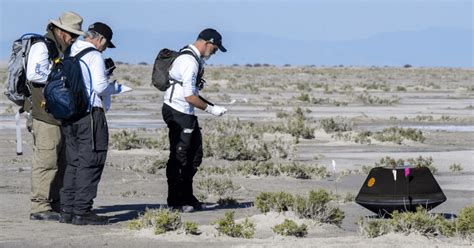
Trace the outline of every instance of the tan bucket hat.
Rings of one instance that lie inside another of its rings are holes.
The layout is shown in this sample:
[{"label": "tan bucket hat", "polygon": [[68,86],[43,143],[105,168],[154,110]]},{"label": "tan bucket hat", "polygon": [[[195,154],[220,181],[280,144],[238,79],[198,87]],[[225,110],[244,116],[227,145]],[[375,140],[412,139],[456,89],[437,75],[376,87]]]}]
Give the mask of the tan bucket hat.
[{"label": "tan bucket hat", "polygon": [[81,28],[83,20],[81,16],[78,15],[78,14],[71,11],[67,11],[69,12],[64,12],[59,18],[58,20],[52,20],[51,18],[49,22],[62,29],[68,32],[73,33],[79,35],[83,35],[84,33]]}]

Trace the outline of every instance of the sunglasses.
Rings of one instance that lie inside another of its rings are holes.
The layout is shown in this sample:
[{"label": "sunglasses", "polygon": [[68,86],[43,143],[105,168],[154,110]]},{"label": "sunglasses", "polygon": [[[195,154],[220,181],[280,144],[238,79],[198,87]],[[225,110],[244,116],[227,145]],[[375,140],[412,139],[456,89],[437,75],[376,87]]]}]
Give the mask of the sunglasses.
[{"label": "sunglasses", "polygon": [[74,33],[68,32],[66,32],[70,35],[68,36],[71,36],[72,39],[76,39],[80,36],[79,35]]},{"label": "sunglasses", "polygon": [[217,52],[218,48],[218,46],[211,42],[206,42],[213,45],[213,48],[212,53],[213,53]]}]

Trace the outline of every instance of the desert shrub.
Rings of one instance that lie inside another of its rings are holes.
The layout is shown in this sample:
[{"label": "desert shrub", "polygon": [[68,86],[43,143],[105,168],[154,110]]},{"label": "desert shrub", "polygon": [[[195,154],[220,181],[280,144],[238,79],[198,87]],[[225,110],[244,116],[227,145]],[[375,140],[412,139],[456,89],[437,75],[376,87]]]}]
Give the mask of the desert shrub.
[{"label": "desert shrub", "polygon": [[[277,132],[282,133],[286,133],[290,134],[298,140],[299,138],[310,139],[314,139],[314,132],[315,128],[310,123],[309,125],[308,119],[305,115],[303,111],[299,106],[290,113],[278,114],[281,112],[277,113],[278,118],[283,118],[283,117],[287,118],[286,123],[282,124],[278,123],[268,125],[264,125],[257,129],[262,132],[277,133]],[[306,112],[311,111],[307,109]]]},{"label": "desert shrub", "polygon": [[294,221],[287,219],[285,219],[283,223],[274,226],[272,229],[274,232],[280,235],[287,236],[303,237],[307,235],[307,227],[305,224],[297,225]]},{"label": "desert shrub", "polygon": [[383,83],[375,82],[376,81],[369,83],[360,83],[359,86],[366,89],[367,90],[376,90],[380,89],[386,91],[388,91],[390,88],[388,84],[387,83]]},{"label": "desert shrub", "polygon": [[335,197],[330,193],[322,189],[316,191],[310,191],[308,199],[302,198],[297,199],[296,203],[295,212],[299,217],[313,219],[323,223],[336,224],[334,225],[340,226],[345,216],[343,211],[337,207],[328,203]]},{"label": "desert shrub", "polygon": [[396,89],[396,91],[401,91],[406,92],[407,91],[406,87],[402,86],[397,86]]},{"label": "desert shrub", "polygon": [[407,163],[418,168],[419,167],[428,167],[432,174],[436,174],[438,170],[436,166],[433,164],[433,160],[432,157],[427,157],[427,158],[420,156],[416,158],[410,158],[406,160],[406,164]]},{"label": "desert shrub", "polygon": [[279,170],[281,173],[290,177],[301,179],[311,179],[311,176],[312,172],[310,168],[306,166],[302,166],[296,163],[293,163],[289,164],[282,164],[279,166]]},{"label": "desert shrub", "polygon": [[346,193],[343,198],[343,202],[345,203],[350,202],[354,202],[356,197],[356,195],[354,193],[350,192],[346,192]]},{"label": "desert shrub", "polygon": [[339,226],[344,218],[344,212],[330,202],[336,197],[332,194],[322,189],[315,191],[310,191],[308,199],[298,195],[294,196],[288,193],[282,192],[273,193],[263,192],[258,195],[255,202],[255,205],[261,212],[265,213],[271,211],[281,212],[288,211],[294,211],[298,217],[312,219],[324,223],[335,224]]},{"label": "desert shrub", "polygon": [[181,219],[180,213],[176,211],[172,212],[168,210],[161,210],[156,214],[155,219],[155,234],[160,234],[164,233],[168,231],[172,231],[176,230],[180,228],[182,224]]},{"label": "desert shrub", "polygon": [[392,232],[408,234],[412,233],[419,234],[424,236],[431,237],[442,235],[448,237],[454,236],[460,232],[456,230],[459,220],[454,221],[452,220],[446,220],[441,214],[431,214],[425,209],[419,206],[415,212],[402,212],[394,211],[390,217],[390,219],[380,219],[362,218],[357,222],[359,229],[361,235],[372,238]]},{"label": "desert shrub", "polygon": [[323,119],[319,121],[320,126],[326,133],[341,132],[351,131],[352,129],[353,124],[345,119],[341,119],[341,118],[335,120],[332,118],[328,118],[330,119]]},{"label": "desert shrub", "polygon": [[298,90],[303,91],[311,91],[311,88],[309,83],[308,82],[302,83],[300,82],[299,84],[298,82],[296,86]]},{"label": "desert shrub", "polygon": [[251,222],[247,217],[243,223],[239,224],[235,223],[234,216],[234,211],[229,211],[225,213],[224,218],[216,220],[213,224],[217,224],[216,230],[220,233],[231,237],[236,237],[249,239],[252,238],[255,232],[255,224]]},{"label": "desert shrub", "polygon": [[391,105],[399,103],[400,99],[398,96],[393,96],[389,98],[385,98],[369,95],[368,93],[364,93],[357,96],[357,100],[361,102],[365,105]]},{"label": "desert shrub", "polygon": [[462,168],[461,164],[452,163],[454,164],[450,165],[449,169],[454,173],[461,172],[463,170],[463,166]]},{"label": "desert shrub", "polygon": [[301,93],[296,99],[300,101],[306,102],[310,102],[310,96],[306,93]]},{"label": "desert shrub", "polygon": [[168,231],[173,231],[179,229],[182,225],[180,213],[176,211],[174,212],[167,209],[160,209],[156,210],[146,209],[146,211],[136,219],[129,222],[128,225],[129,229],[135,230],[139,230],[145,228],[153,228],[155,234],[160,234],[164,233]]},{"label": "desert shrub", "polygon": [[184,221],[182,226],[186,234],[198,235],[201,234],[201,233],[198,228],[198,224],[196,222],[186,221]]},{"label": "desert shrub", "polygon": [[228,205],[236,203],[236,201],[233,196],[240,187],[234,185],[231,179],[224,179],[207,178],[197,181],[196,185],[197,189],[203,192],[206,197],[215,196],[218,198],[218,203],[221,205]]},{"label": "desert shrub", "polygon": [[273,193],[267,192],[261,192],[256,198],[255,203],[255,207],[261,211],[262,213],[266,213],[270,211],[272,206],[274,205],[272,204],[273,198]]},{"label": "desert shrub", "polygon": [[448,221],[441,215],[437,214],[433,215],[428,213],[427,210],[421,207],[418,207],[416,212],[402,212],[394,211],[391,216],[390,223],[393,232],[399,232],[407,234],[412,233],[420,234],[426,236],[431,237],[439,235],[452,236],[453,232],[452,222]]},{"label": "desert shrub", "polygon": [[276,117],[280,119],[285,118],[286,118],[290,115],[286,112],[282,111],[278,111],[276,114]]},{"label": "desert shrub", "polygon": [[426,167],[430,170],[432,174],[436,174],[438,170],[436,166],[433,164],[433,160],[432,157],[424,157],[420,156],[416,158],[409,158],[405,160],[403,159],[395,159],[391,157],[387,156],[385,157],[380,159],[380,161],[375,163],[376,168],[377,167],[391,167],[391,168],[407,166],[422,167]]},{"label": "desert shrub", "polygon": [[310,126],[306,125],[305,120],[306,122],[306,118],[301,108],[297,107],[295,111],[292,118],[289,119],[286,126],[286,131],[294,137],[299,138],[309,139],[313,139],[314,137],[314,132],[315,128]]},{"label": "desert shrub", "polygon": [[415,121],[424,122],[422,121],[427,121],[429,122],[434,121],[434,117],[430,115],[417,115],[414,119]]},{"label": "desert shrub", "polygon": [[375,163],[375,167],[389,167],[393,168],[398,167],[405,166],[405,160],[401,159],[399,159],[397,160],[389,156],[388,156],[381,158],[380,161]]},{"label": "desert shrub", "polygon": [[424,135],[423,135],[422,131],[416,129],[410,128],[388,127],[390,128],[385,128],[380,132],[376,132],[373,137],[377,140],[383,142],[392,142],[397,144],[401,144],[404,139],[410,140],[423,143],[425,139]]},{"label": "desert shrub", "polygon": [[151,149],[159,147],[159,142],[150,138],[145,138],[139,137],[135,131],[129,131],[124,129],[119,132],[111,135],[110,145],[112,149],[123,150],[138,149],[143,148],[147,148]]},{"label": "desert shrub", "polygon": [[359,220],[356,224],[358,225],[359,229],[359,234],[366,237],[370,238],[374,238],[388,233],[392,230],[387,220],[383,219],[377,219],[361,218]]},{"label": "desert shrub", "polygon": [[264,161],[271,159],[272,155],[271,151],[278,148],[274,147],[282,145],[263,141],[262,137],[263,133],[255,127],[254,123],[243,123],[239,121],[225,120],[223,121],[208,122],[210,126],[206,128],[205,135],[206,139],[203,140],[204,152],[204,157],[215,157],[220,159],[233,160],[241,160]]},{"label": "desert shrub", "polygon": [[456,221],[456,226],[457,232],[460,236],[464,237],[468,237],[473,235],[474,233],[474,205],[469,205],[471,206],[464,207],[460,212]]},{"label": "desert shrub", "polygon": [[256,198],[255,205],[261,212],[265,213],[271,211],[281,212],[288,211],[293,208],[294,200],[294,196],[288,193],[284,192],[278,192],[274,193],[262,192]]},{"label": "desert shrub", "polygon": [[372,132],[368,131],[364,131],[357,133],[353,138],[355,143],[364,144],[371,144],[371,140],[370,138],[372,134]]},{"label": "desert shrub", "polygon": [[300,164],[295,162],[287,164],[275,164],[271,162],[259,162],[255,163],[245,162],[247,163],[240,164],[235,167],[236,172],[242,175],[269,176],[279,176],[284,175],[300,179],[309,179],[315,176],[319,178],[325,178],[329,176],[329,172],[327,170],[325,166],[319,165],[308,165]]}]

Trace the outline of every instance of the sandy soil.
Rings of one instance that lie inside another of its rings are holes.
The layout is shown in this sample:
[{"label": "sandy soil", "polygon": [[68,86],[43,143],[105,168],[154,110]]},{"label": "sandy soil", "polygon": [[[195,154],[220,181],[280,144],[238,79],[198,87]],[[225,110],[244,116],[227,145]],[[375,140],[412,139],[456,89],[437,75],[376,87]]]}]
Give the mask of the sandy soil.
[{"label": "sandy soil", "polygon": [[[291,159],[303,163],[313,162],[330,167],[332,159],[337,162],[337,172],[360,169],[364,165],[372,165],[383,157],[390,156],[395,158],[432,157],[438,171],[435,177],[449,200],[431,211],[437,213],[458,213],[461,208],[474,204],[474,149],[474,125],[472,84],[474,72],[469,69],[412,69],[406,73],[401,69],[381,69],[374,72],[370,68],[336,69],[324,69],[312,68],[310,73],[294,68],[272,68],[267,72],[242,68],[227,68],[219,75],[220,68],[210,68],[208,72],[212,76],[209,85],[218,84],[221,90],[203,94],[217,102],[230,102],[228,98],[238,100],[233,105],[223,104],[230,110],[224,118],[263,123],[274,122],[278,111],[292,111],[296,105],[312,111],[306,114],[314,124],[319,119],[333,117],[343,117],[351,119],[358,130],[381,130],[385,127],[397,125],[408,127],[416,127],[423,131],[426,138],[425,143],[405,142],[401,145],[382,142],[365,145],[336,139],[316,128],[315,139],[301,139],[296,146],[296,155]],[[32,141],[31,135],[23,127],[22,131],[24,155],[20,156],[15,155],[15,124],[11,104],[2,94],[0,103],[0,247],[347,247],[472,247],[471,241],[457,238],[427,238],[420,235],[390,234],[371,239],[360,236],[355,220],[373,213],[351,201],[340,206],[346,215],[341,228],[299,219],[289,213],[273,213],[261,214],[252,204],[259,193],[266,191],[284,191],[292,193],[305,194],[313,189],[323,188],[342,194],[349,192],[357,194],[366,176],[362,173],[344,176],[336,181],[332,178],[324,179],[299,179],[283,177],[232,176],[233,183],[242,187],[235,197],[240,204],[230,207],[217,207],[206,211],[182,214],[183,219],[197,222],[203,234],[196,236],[173,232],[155,236],[150,230],[132,231],[127,229],[127,222],[147,208],[158,208],[166,204],[166,180],[163,169],[155,174],[133,171],[126,168],[139,164],[144,156],[164,156],[165,152],[160,150],[140,149],[121,151],[111,149],[94,206],[98,213],[111,217],[111,224],[106,226],[78,226],[49,222],[29,221],[29,205]],[[127,71],[117,76],[132,87],[135,91],[116,97],[108,118],[112,133],[124,128],[140,131],[156,138],[156,130],[164,127],[161,115],[161,94],[148,86],[149,67],[123,66],[116,71]],[[358,85],[358,82],[384,80],[390,87],[391,91],[373,90],[368,92],[381,97],[395,95],[400,96],[400,103],[392,105],[365,105],[353,101],[339,91],[329,94],[319,89],[309,91],[311,97],[329,98],[349,102],[348,106],[336,106],[329,104],[313,104],[294,100],[301,92],[295,89],[283,91],[269,86],[269,82],[277,80],[275,85],[287,83],[285,78],[294,78],[290,83],[307,80],[311,86],[313,82],[323,81],[336,88],[343,84]],[[249,217],[257,226],[256,236],[250,240],[220,236],[210,223],[223,215],[228,210],[234,210],[237,219]],[[273,233],[270,227],[282,222],[287,217],[309,226],[309,235],[304,238],[281,237]],[[266,74],[254,80],[266,84],[259,92],[229,87],[230,78],[239,75],[237,82],[247,82],[254,73]],[[435,121],[421,122],[413,120],[418,115],[429,115],[434,117]],[[462,165],[463,171],[454,174],[448,167],[454,163]],[[206,119],[214,118],[200,111],[200,120],[204,129]],[[222,162],[207,158],[202,164],[218,164]],[[141,83],[135,84],[124,76],[130,74]],[[405,86],[407,91],[394,91],[395,86]],[[431,82],[441,87],[431,87],[426,82]],[[0,74],[5,79],[4,67]],[[337,76],[324,77],[324,73]],[[135,191],[130,196],[126,191]],[[440,119],[443,115],[451,118]],[[197,180],[204,176],[198,175]]]}]

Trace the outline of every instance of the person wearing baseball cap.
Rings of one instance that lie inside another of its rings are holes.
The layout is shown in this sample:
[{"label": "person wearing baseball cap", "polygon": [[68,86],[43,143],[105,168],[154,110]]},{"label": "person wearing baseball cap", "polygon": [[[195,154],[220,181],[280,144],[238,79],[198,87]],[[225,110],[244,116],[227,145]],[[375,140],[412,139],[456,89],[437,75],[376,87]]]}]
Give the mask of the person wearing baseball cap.
[{"label": "person wearing baseball cap", "polygon": [[116,48],[112,42],[113,32],[108,25],[101,22],[96,22],[88,27],[83,40],[78,40],[71,45],[70,56],[75,56],[86,49],[90,51],[81,56],[81,69],[86,90],[90,96],[91,111],[87,115],[77,120],[62,123],[62,131],[65,136],[67,159],[67,164],[64,179],[64,183],[60,193],[61,199],[61,214],[60,223],[71,223],[75,225],[108,225],[108,217],[100,216],[93,212],[93,201],[97,195],[98,187],[107,156],[109,132],[105,113],[109,110],[111,102],[111,95],[125,92],[128,87],[120,85],[115,81],[111,81],[106,71],[106,67],[102,53],[107,47]]},{"label": "person wearing baseball cap", "polygon": [[222,45],[222,36],[216,30],[211,28],[207,28],[200,32],[198,36],[198,40],[200,39],[210,43],[211,44],[215,45],[220,51],[225,52],[228,50]]},{"label": "person wearing baseball cap", "polygon": [[165,91],[162,111],[162,116],[169,129],[170,155],[167,164],[166,172],[168,187],[167,205],[171,209],[186,212],[201,210],[206,206],[193,195],[193,179],[202,161],[203,151],[202,138],[198,118],[195,114],[195,109],[199,109],[218,117],[222,116],[228,111],[225,107],[210,103],[199,95],[205,81],[203,78],[205,61],[218,51],[226,52],[227,50],[222,43],[222,36],[214,29],[208,28],[201,31],[195,41],[182,49],[180,55],[172,63],[169,75],[174,84]]},{"label": "person wearing baseball cap", "polygon": [[27,55],[26,77],[31,94],[30,100],[25,101],[24,110],[30,113],[27,124],[29,130],[33,135],[34,140],[33,145],[32,170],[31,175],[31,199],[30,220],[55,221],[59,220],[60,189],[62,185],[64,171],[66,164],[64,137],[61,132],[61,122],[55,119],[51,114],[47,113],[44,107],[44,99],[43,90],[48,81],[48,77],[55,60],[62,57],[66,50],[80,35],[84,34],[82,27],[83,20],[81,16],[76,13],[71,11],[66,11],[57,19],[50,19],[46,27],[46,33],[43,39],[34,39]]},{"label": "person wearing baseball cap", "polygon": [[106,47],[109,48],[115,48],[115,46],[112,42],[113,33],[111,28],[107,25],[101,22],[97,22],[95,23],[90,25],[88,29],[88,31],[94,31],[99,34],[103,36],[106,40]]}]

